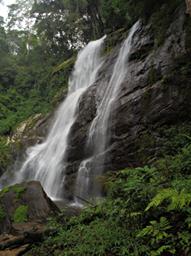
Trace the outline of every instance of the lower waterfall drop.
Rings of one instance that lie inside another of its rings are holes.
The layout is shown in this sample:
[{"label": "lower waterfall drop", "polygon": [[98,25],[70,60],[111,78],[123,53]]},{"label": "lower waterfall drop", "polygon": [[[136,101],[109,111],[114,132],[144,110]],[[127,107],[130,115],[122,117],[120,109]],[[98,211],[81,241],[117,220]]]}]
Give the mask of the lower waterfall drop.
[{"label": "lower waterfall drop", "polygon": [[75,121],[75,115],[77,110],[80,97],[89,86],[94,83],[98,71],[102,63],[101,51],[105,36],[104,37],[96,41],[91,42],[78,54],[73,73],[69,81],[69,90],[68,95],[57,111],[53,124],[46,139],[42,144],[38,144],[28,149],[27,153],[28,155],[26,160],[23,164],[13,183],[31,180],[36,180],[40,181],[47,194],[52,198],[56,199],[60,199],[62,193],[64,178],[65,178],[64,171],[64,161],[70,129]]},{"label": "lower waterfall drop", "polygon": [[101,185],[97,179],[102,173],[102,167],[105,159],[102,155],[106,149],[108,142],[110,138],[110,116],[112,112],[113,106],[119,91],[121,85],[125,78],[125,75],[127,71],[130,52],[134,35],[139,27],[140,23],[138,20],[131,29],[127,38],[123,44],[120,50],[118,57],[114,66],[113,73],[108,84],[101,101],[97,109],[96,116],[92,122],[89,132],[87,143],[87,147],[92,144],[93,149],[93,153],[91,157],[81,162],[78,172],[75,190],[76,200],[75,205],[83,205],[83,199],[87,200],[92,198],[95,199],[101,197]]}]

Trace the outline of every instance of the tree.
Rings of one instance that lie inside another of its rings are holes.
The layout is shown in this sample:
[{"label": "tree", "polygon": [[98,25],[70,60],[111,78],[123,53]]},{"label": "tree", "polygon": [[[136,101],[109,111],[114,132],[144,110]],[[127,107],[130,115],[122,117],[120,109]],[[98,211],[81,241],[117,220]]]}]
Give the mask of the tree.
[{"label": "tree", "polygon": [[8,25],[9,29],[22,29],[29,31],[32,29],[34,21],[31,16],[31,10],[36,1],[34,0],[16,0],[15,4],[13,4],[9,6],[8,21]]},{"label": "tree", "polygon": [[191,0],[186,0],[187,12],[187,13],[191,15]]}]

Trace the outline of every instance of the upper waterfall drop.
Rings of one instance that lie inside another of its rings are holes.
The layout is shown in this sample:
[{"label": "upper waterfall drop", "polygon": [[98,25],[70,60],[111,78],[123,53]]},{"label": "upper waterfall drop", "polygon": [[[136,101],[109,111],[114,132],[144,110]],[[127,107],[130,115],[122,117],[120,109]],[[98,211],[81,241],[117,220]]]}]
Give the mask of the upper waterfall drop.
[{"label": "upper waterfall drop", "polygon": [[21,182],[27,180],[36,180],[40,181],[47,194],[53,198],[59,198],[62,193],[64,178],[64,171],[65,167],[64,164],[65,154],[67,147],[68,137],[72,126],[75,121],[75,116],[78,106],[79,100],[84,91],[92,84],[95,82],[97,73],[102,63],[101,51],[104,40],[106,36],[105,36],[100,39],[89,43],[83,50],[79,52],[75,65],[74,70],[69,81],[69,86],[68,95],[57,111],[52,126],[46,139],[42,144],[38,144],[28,149],[27,153],[27,157],[20,170],[17,174],[14,182]]},{"label": "upper waterfall drop", "polygon": [[103,97],[98,107],[96,116],[93,121],[90,128],[89,135],[89,139],[88,143],[94,142],[94,153],[100,153],[104,151],[106,147],[108,140],[110,139],[109,132],[110,121],[109,118],[113,108],[114,103],[118,95],[118,92],[123,81],[124,81],[128,66],[129,57],[131,49],[133,37],[139,26],[140,22],[138,20],[133,26],[130,31],[127,38],[120,49],[118,57],[114,66],[113,72],[108,85],[106,89]]},{"label": "upper waterfall drop", "polygon": [[102,168],[104,164],[104,159],[102,155],[107,148],[108,143],[110,139],[110,116],[112,112],[114,104],[116,101],[120,87],[124,80],[128,67],[128,63],[133,40],[134,35],[139,27],[140,23],[138,20],[133,26],[130,31],[127,38],[123,44],[120,50],[118,57],[114,66],[113,72],[109,82],[107,86],[101,101],[97,109],[96,115],[90,127],[89,134],[87,142],[87,148],[91,148],[93,153],[89,158],[81,162],[78,172],[76,183],[75,196],[76,194],[76,204],[81,205],[80,198],[84,198],[87,199],[91,197],[95,198],[101,196],[101,188],[99,182],[96,181],[96,177],[102,174]]}]

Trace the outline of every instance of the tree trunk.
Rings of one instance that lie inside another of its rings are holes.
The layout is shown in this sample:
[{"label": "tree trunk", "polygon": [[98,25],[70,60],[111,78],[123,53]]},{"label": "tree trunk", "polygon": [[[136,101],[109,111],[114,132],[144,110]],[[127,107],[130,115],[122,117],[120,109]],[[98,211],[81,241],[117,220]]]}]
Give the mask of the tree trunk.
[{"label": "tree trunk", "polygon": [[186,4],[187,8],[186,13],[190,14],[191,16],[191,0],[186,0]]},{"label": "tree trunk", "polygon": [[87,11],[90,17],[91,17],[93,28],[94,32],[93,30],[94,36],[95,38],[100,37],[102,35],[103,35],[104,30],[104,26],[99,10],[98,2],[90,1],[88,1]]}]

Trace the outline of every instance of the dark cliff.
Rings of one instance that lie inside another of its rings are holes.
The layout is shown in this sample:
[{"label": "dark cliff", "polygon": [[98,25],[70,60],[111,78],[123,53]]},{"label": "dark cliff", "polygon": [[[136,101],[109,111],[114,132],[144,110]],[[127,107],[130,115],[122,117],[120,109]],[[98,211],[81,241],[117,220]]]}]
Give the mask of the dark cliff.
[{"label": "dark cliff", "polygon": [[[130,59],[124,81],[117,96],[114,110],[111,116],[111,137],[110,142],[106,150],[97,156],[97,161],[104,157],[105,161],[103,167],[104,171],[118,170],[128,166],[136,166],[144,164],[163,153],[160,146],[163,139],[161,133],[163,127],[170,127],[190,120],[191,101],[190,103],[191,89],[190,85],[191,79],[191,62],[189,57],[191,53],[190,39],[191,37],[190,24],[190,19],[185,13],[185,6],[184,5],[171,11],[169,18],[163,17],[167,24],[159,22],[164,12],[164,5],[158,12],[158,14],[152,16],[149,22],[142,21],[141,25],[133,38],[133,44],[130,55]],[[70,135],[69,146],[67,152],[67,161],[68,165],[67,170],[68,178],[66,184],[66,189],[71,188],[79,165],[82,160],[88,158],[92,148],[86,148],[86,141],[89,128],[103,95],[113,71],[113,67],[119,52],[120,44],[117,45],[107,56],[96,81],[83,96],[79,105],[79,110],[75,124],[74,124]],[[156,26],[159,26],[160,33],[156,32]]]}]

